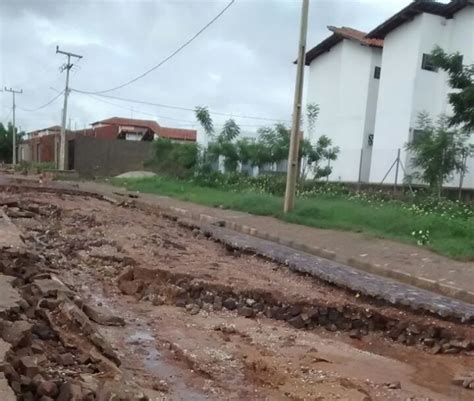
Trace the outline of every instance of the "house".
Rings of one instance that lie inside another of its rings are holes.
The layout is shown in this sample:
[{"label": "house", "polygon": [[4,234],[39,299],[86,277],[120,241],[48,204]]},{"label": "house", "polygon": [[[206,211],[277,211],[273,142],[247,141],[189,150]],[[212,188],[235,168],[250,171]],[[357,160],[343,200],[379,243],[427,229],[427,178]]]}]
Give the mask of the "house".
[{"label": "house", "polygon": [[113,117],[108,119],[95,122],[90,125],[94,128],[105,127],[115,127],[117,134],[117,139],[150,141],[160,137],[169,139],[174,141],[191,142],[196,142],[197,133],[196,130],[177,128],[172,128],[160,126],[156,121],[117,117]]},{"label": "house", "polygon": [[[410,170],[410,155],[403,149],[416,133],[418,114],[424,111],[435,119],[441,114],[449,114],[448,93],[452,91],[448,84],[448,74],[434,68],[430,61],[430,53],[437,44],[448,53],[459,52],[463,55],[463,64],[474,64],[474,0],[454,0],[446,3],[424,0],[416,0],[368,33],[345,27],[341,28],[328,27],[333,34],[306,53],[306,63],[309,67],[307,94],[307,103],[317,103],[320,107],[320,114],[315,127],[316,134],[329,136],[342,151],[333,166],[332,180],[380,183],[385,178],[386,183],[394,183],[396,174],[395,168],[390,169],[397,157],[400,148],[400,168],[398,172],[398,182],[402,182]],[[464,180],[465,186],[474,187],[474,159],[470,159],[472,168]],[[458,185],[459,177],[455,179],[446,185]]]},{"label": "house", "polygon": [[[108,140],[151,141],[160,137],[169,139],[176,142],[196,142],[197,133],[196,130],[177,128],[164,127],[159,125],[156,121],[116,117],[113,117],[108,119],[95,122],[91,124],[91,128],[86,128],[82,130],[71,131],[67,130],[67,138],[71,146],[74,138],[78,135]],[[29,146],[29,150],[23,147],[21,160],[39,162],[55,162],[59,149],[60,126],[53,126],[48,128],[36,130],[28,133],[28,139],[24,142]]]}]

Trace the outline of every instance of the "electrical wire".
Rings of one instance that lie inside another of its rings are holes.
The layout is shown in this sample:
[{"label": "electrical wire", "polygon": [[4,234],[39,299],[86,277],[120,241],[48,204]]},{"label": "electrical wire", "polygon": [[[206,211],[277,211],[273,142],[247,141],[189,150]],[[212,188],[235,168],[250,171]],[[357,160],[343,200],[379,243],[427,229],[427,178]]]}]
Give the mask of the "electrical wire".
[{"label": "electrical wire", "polygon": [[[126,98],[117,96],[100,94],[94,94],[94,96],[98,96],[123,101],[153,106],[172,109],[178,110],[195,112],[195,108],[190,108],[179,106],[169,105],[139,100]],[[263,117],[243,115],[240,115],[232,113],[226,113],[214,111],[209,111],[210,114],[230,117],[233,118],[238,118],[258,120],[264,121],[285,122],[289,122],[289,120],[280,119]],[[75,89],[71,89],[71,91],[82,94],[91,95],[90,93],[80,90]]]},{"label": "electrical wire", "polygon": [[23,111],[30,112],[34,112],[42,109],[48,106],[58,99],[64,92],[64,90],[63,90],[50,100],[46,103],[36,108],[30,109],[18,107],[17,108]]},{"label": "electrical wire", "polygon": [[[97,97],[99,95],[86,95],[97,101],[114,106],[118,108],[140,114],[151,116],[155,118],[158,118],[170,120],[178,122],[182,126],[186,126],[195,127],[200,124],[196,121],[176,118],[162,115],[158,115],[154,113],[137,110],[111,102],[105,100]],[[239,124],[240,127],[245,127],[258,128],[265,127],[265,125],[245,124]],[[215,127],[222,127],[224,124],[216,124]]]},{"label": "electrical wire", "polygon": [[10,106],[9,110],[10,109],[3,119],[0,122],[0,123],[4,121],[7,121],[8,124],[8,119],[9,119],[12,113],[12,110]]},{"label": "electrical wire", "polygon": [[172,53],[157,64],[134,78],[122,84],[105,90],[97,91],[83,91],[83,93],[92,94],[102,94],[120,89],[133,83],[149,74],[160,67],[184,49],[216,21],[231,7],[235,0],[231,0],[223,10],[222,10],[202,28],[193,36],[180,46]]}]

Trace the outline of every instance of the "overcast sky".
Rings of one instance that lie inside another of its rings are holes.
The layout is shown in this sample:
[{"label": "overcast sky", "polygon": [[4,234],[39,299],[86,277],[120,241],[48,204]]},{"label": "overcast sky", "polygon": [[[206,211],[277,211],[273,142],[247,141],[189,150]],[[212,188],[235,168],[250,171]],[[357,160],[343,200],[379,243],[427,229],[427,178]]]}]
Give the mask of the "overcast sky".
[{"label": "overcast sky", "polygon": [[[24,94],[18,95],[17,125],[27,131],[60,123],[62,97],[40,111],[26,112],[21,109],[38,107],[51,99],[64,88],[65,76],[59,69],[66,57],[55,53],[56,46],[83,56],[71,73],[71,87],[89,91],[102,90],[121,84],[155,65],[194,34],[228,4],[226,0],[0,0],[0,85],[22,89]],[[125,88],[109,93],[111,95],[182,107],[209,106],[211,110],[238,115],[260,116],[286,120],[290,118],[294,87],[295,67],[292,63],[296,56],[301,0],[236,0],[223,16],[185,49],[153,73]],[[370,30],[407,4],[411,0],[311,0],[307,48],[311,48],[330,34],[326,25],[347,26],[366,31]],[[154,119],[164,126],[191,127],[195,122],[193,113],[165,108],[97,98],[72,92],[68,112],[72,127],[82,128],[92,122],[114,116]],[[11,94],[0,93],[0,122],[10,118]],[[266,121],[235,118],[245,131],[253,131]],[[217,125],[226,117],[213,116]]]}]

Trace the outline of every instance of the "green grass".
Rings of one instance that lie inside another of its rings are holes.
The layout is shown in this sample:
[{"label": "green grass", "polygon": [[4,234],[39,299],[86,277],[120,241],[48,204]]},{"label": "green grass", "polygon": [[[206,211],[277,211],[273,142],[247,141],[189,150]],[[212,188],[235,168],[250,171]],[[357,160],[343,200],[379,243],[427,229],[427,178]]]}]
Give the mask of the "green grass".
[{"label": "green grass", "polygon": [[387,203],[376,206],[366,201],[351,200],[343,197],[337,198],[329,198],[322,195],[309,199],[298,199],[295,210],[287,215],[282,213],[283,198],[274,195],[252,192],[235,192],[199,186],[185,181],[178,181],[162,177],[139,179],[112,179],[112,184],[126,187],[130,190],[170,196],[183,200],[214,207],[221,206],[227,208],[251,213],[256,215],[273,216],[284,221],[318,228],[344,230],[365,233],[376,237],[394,239],[405,243],[416,244],[416,240],[411,236],[413,231],[430,230],[430,239],[427,247],[443,255],[460,260],[474,260],[474,219],[448,218],[435,213],[426,215],[416,215],[396,203]]}]

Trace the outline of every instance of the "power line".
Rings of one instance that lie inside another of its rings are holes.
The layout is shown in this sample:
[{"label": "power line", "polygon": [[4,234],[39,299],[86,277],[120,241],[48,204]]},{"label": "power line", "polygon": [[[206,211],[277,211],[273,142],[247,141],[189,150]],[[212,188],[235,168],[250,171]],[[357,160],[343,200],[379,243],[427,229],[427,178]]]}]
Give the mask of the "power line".
[{"label": "power line", "polygon": [[44,104],[36,108],[30,109],[18,107],[18,109],[28,112],[34,112],[42,109],[50,105],[51,104],[61,96],[64,92],[64,90],[63,90],[50,100]]},{"label": "power line", "polygon": [[141,74],[134,78],[122,84],[105,90],[99,91],[83,91],[84,93],[91,94],[101,94],[113,91],[122,88],[131,84],[144,77],[160,67],[176,55],[191,43],[227,11],[231,7],[235,0],[231,0],[227,6],[222,10],[202,28],[193,36],[180,46],[173,52],[168,56],[157,64]]},{"label": "power line", "polygon": [[[168,105],[164,104],[145,101],[135,99],[131,99],[117,96],[100,94],[94,94],[94,96],[98,96],[123,101],[147,105],[178,110],[195,112],[195,108],[189,108],[180,106]],[[240,118],[258,120],[265,121],[284,122],[288,122],[289,120],[280,119],[254,116],[241,115],[230,113],[226,113],[214,111],[210,111],[209,110],[210,114],[230,117],[233,118]],[[80,90],[74,89],[70,90],[82,94],[91,95],[90,93]]]},{"label": "power line", "polygon": [[[189,126],[194,127],[200,124],[196,121],[183,119],[161,115],[157,115],[156,113],[147,112],[130,108],[125,106],[120,105],[116,103],[110,102],[100,98],[98,98],[98,95],[86,95],[93,99],[116,107],[122,109],[129,111],[132,111],[136,113],[151,116],[157,118],[165,119],[179,122],[181,126]],[[265,125],[245,124],[239,124],[240,127],[245,127],[258,128],[265,127]],[[224,124],[215,124],[216,127],[222,127]]]},{"label": "power line", "polygon": [[8,123],[8,119],[10,118],[12,111],[12,110],[9,106],[9,110],[5,116],[0,123],[6,120],[7,120],[7,124]]}]

